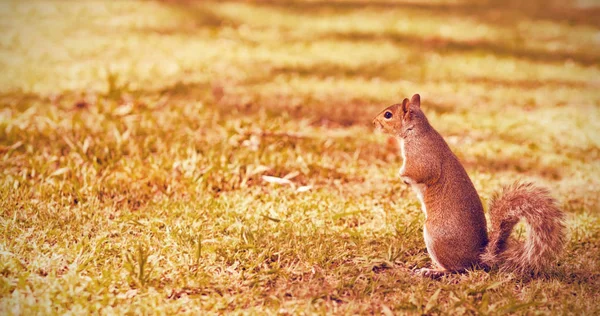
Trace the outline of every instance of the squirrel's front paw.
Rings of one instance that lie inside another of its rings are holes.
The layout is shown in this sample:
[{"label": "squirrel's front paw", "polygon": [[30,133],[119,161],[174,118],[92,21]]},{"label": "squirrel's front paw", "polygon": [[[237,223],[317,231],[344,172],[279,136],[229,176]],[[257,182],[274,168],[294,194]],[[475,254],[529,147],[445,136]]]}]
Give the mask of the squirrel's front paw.
[{"label": "squirrel's front paw", "polygon": [[411,178],[404,176],[401,175],[401,179],[405,184],[410,185],[414,182]]},{"label": "squirrel's front paw", "polygon": [[426,277],[434,279],[438,279],[447,274],[448,274],[448,271],[425,268],[421,268],[419,269],[413,270],[413,274],[423,277]]}]

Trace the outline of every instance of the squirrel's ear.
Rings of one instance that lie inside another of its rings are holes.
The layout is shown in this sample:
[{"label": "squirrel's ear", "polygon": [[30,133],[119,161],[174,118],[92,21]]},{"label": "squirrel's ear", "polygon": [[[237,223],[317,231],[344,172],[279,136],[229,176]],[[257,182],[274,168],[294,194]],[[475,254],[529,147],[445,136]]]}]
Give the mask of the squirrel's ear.
[{"label": "squirrel's ear", "polygon": [[416,105],[414,106],[420,107],[420,95],[418,94],[414,94],[411,99],[411,104]]},{"label": "squirrel's ear", "polygon": [[409,99],[407,98],[405,98],[402,103],[402,109],[403,113],[404,113],[408,112],[409,108],[408,110],[409,104]]}]

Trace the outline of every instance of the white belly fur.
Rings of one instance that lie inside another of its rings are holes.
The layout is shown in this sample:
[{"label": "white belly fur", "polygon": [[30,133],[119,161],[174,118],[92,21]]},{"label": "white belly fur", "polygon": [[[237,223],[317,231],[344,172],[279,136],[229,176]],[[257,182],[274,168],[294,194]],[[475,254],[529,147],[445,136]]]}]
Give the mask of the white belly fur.
[{"label": "white belly fur", "polygon": [[[400,175],[402,180],[411,185],[411,187],[416,194],[420,202],[426,219],[427,219],[427,210],[424,198],[425,193],[426,189],[426,185],[417,183],[412,179],[408,177],[403,176],[405,170],[406,162],[406,157],[404,144],[404,140],[400,140],[401,153],[403,160],[403,164],[400,170]],[[436,266],[443,268],[439,263],[433,251],[433,240],[429,235],[427,231],[426,226],[423,227],[423,233],[424,239],[428,253]]]},{"label": "white belly fur", "polygon": [[403,164],[401,168],[399,173],[401,177],[401,179],[411,185],[412,188],[420,202],[426,219],[427,219],[427,215],[426,206],[424,201],[424,197],[426,188],[426,185],[417,183],[412,179],[408,177],[402,176],[404,174],[406,163],[405,145],[403,139],[400,139],[401,154],[403,159]]},{"label": "white belly fur", "polygon": [[427,218],[427,212],[426,205],[424,201],[424,196],[426,188],[425,184],[421,184],[413,183],[411,186],[413,190],[416,194],[420,202],[422,207],[422,212],[423,210],[426,220]]},{"label": "white belly fur", "polygon": [[423,229],[423,233],[424,239],[428,253],[430,257],[435,265],[441,268],[443,268],[440,264],[436,257],[434,252],[433,251],[433,241],[431,237],[429,235],[427,231],[426,226],[424,226]]},{"label": "white belly fur", "polygon": [[403,164],[400,170],[400,174],[401,176],[404,172],[406,164],[406,160],[405,147],[405,143],[403,139],[400,139],[401,155],[403,160]]}]

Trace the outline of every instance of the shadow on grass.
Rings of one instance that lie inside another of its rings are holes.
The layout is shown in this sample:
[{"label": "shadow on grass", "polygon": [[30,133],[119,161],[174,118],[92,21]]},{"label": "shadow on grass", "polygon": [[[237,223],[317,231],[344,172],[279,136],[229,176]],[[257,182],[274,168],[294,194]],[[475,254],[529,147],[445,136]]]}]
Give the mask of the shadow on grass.
[{"label": "shadow on grass", "polygon": [[321,39],[333,40],[361,41],[359,42],[378,41],[383,40],[398,44],[409,45],[420,49],[418,50],[433,51],[444,54],[467,53],[480,53],[494,55],[501,57],[511,57],[532,62],[546,62],[553,63],[574,62],[584,65],[598,65],[600,62],[600,57],[595,51],[580,51],[576,52],[536,50],[523,47],[518,43],[506,43],[481,40],[467,41],[458,41],[439,37],[429,38],[390,32],[384,33],[367,33],[330,33],[321,37]]},{"label": "shadow on grass", "polygon": [[370,8],[385,10],[396,9],[407,9],[427,11],[436,15],[449,15],[476,19],[482,23],[502,25],[512,25],[516,22],[525,18],[576,25],[600,27],[600,6],[576,7],[565,2],[537,0],[529,1],[507,0],[465,1],[453,3],[420,3],[412,1],[346,1],[340,2],[318,1],[303,1],[291,0],[287,1],[271,0],[259,1],[258,5],[273,7],[295,13],[303,13],[330,14]]},{"label": "shadow on grass", "polygon": [[[394,102],[381,103],[381,100],[351,99],[333,95],[324,99],[315,99],[309,96],[298,100],[288,97],[252,94],[247,98],[248,93],[243,92],[242,95],[230,94],[216,86],[205,83],[178,83],[158,90],[138,91],[129,92],[134,98],[158,95],[165,97],[169,105],[194,99],[206,101],[207,107],[219,113],[223,120],[242,116],[251,117],[265,114],[270,117],[288,116],[292,120],[309,120],[313,125],[329,127],[343,127],[359,125],[370,127],[372,118],[384,108]],[[542,163],[533,157],[517,159],[499,156],[489,157],[477,157],[463,158],[466,167],[484,172],[494,172],[511,171],[525,174],[532,173],[550,179],[561,179],[563,175],[560,169],[555,166]],[[50,98],[32,94],[22,94],[15,92],[13,93],[0,95],[0,105],[9,106],[20,111],[26,110],[32,103],[53,105]],[[274,144],[281,143],[281,147],[303,146],[310,149],[315,140],[296,139],[286,134],[282,135],[258,135],[265,138],[264,143]],[[318,166],[311,166],[312,176],[325,179],[336,178],[349,182],[360,182],[361,178],[356,178],[333,169],[322,168]],[[438,103],[427,101],[427,109],[438,114],[461,110],[459,105],[444,103]],[[386,161],[390,160],[389,152],[370,146],[362,157],[367,160],[373,159]],[[512,139],[503,139],[511,143],[524,144],[529,139],[512,136]],[[80,110],[76,103],[61,104],[62,109]],[[289,170],[281,169],[277,176],[285,176]],[[590,154],[582,152],[574,157],[586,157]],[[77,99],[66,95],[65,100]],[[349,149],[347,153],[351,153],[356,149]],[[67,147],[61,141],[61,147]],[[315,72],[322,67],[315,67]],[[337,151],[345,151],[340,147]],[[577,149],[572,147],[569,152]],[[313,74],[313,69],[307,72]]]},{"label": "shadow on grass", "polygon": [[496,156],[492,157],[488,156],[480,156],[478,157],[471,156],[467,157],[462,157],[461,161],[465,167],[470,170],[476,170],[482,173],[489,173],[493,174],[503,172],[514,172],[525,175],[532,175],[532,174],[551,180],[559,180],[563,178],[563,172],[561,172],[560,167],[542,163],[538,159],[521,157],[519,159],[515,158]]},{"label": "shadow on grass", "polygon": [[[323,78],[361,78],[370,79],[401,80],[408,77],[412,81],[421,81],[434,82],[441,79],[428,78],[426,73],[423,73],[423,68],[420,63],[426,63],[415,59],[416,63],[411,62],[407,63],[399,61],[398,62],[372,63],[367,66],[353,67],[347,67],[333,63],[321,63],[309,66],[303,65],[285,66],[272,68],[268,77],[262,78],[254,78],[259,82],[265,82],[273,76],[280,75],[294,75]],[[523,89],[534,89],[546,86],[557,87],[580,88],[589,88],[593,84],[590,82],[582,81],[549,79],[541,80],[535,80],[513,79],[509,80],[480,76],[466,77],[464,76],[459,78],[452,78],[453,82],[459,84],[480,84]]]},{"label": "shadow on grass", "polygon": [[[208,100],[207,104],[220,114],[222,118],[243,116],[248,117],[254,117],[263,113],[270,117],[288,116],[292,119],[310,120],[313,125],[334,128],[361,125],[370,128],[372,118],[384,108],[391,104],[384,104],[375,100],[347,100],[333,97],[328,98],[326,102],[309,98],[300,103],[284,98],[269,96],[260,97],[249,102],[242,101],[238,96],[223,96],[217,100]],[[557,166],[541,162],[534,157],[522,157],[518,159],[500,156],[462,157],[465,167],[483,172],[516,172],[520,174],[534,174],[548,179],[557,180],[563,178],[564,174]],[[267,144],[280,144],[284,147],[297,146],[311,147],[311,143],[317,140],[296,139],[293,135],[277,135],[266,134],[261,136]],[[379,144],[362,144],[366,146],[363,150],[362,158],[368,160],[376,159],[383,161],[390,161],[400,158],[391,155],[393,150],[383,149]],[[312,176],[325,179],[334,177],[346,182],[362,181],[333,169],[324,169],[319,166],[311,166]],[[428,110],[437,114],[441,114],[460,110],[456,104],[438,103],[428,101],[427,106]],[[521,138],[514,136],[500,136],[501,139],[510,143],[523,144],[530,140],[525,135]],[[172,89],[164,89],[163,94],[173,90],[183,94],[184,99],[190,97],[185,89],[193,92],[196,88],[192,85],[185,88]],[[289,170],[282,169],[275,176],[285,176]],[[573,158],[578,160],[586,156],[582,153]],[[338,151],[345,151],[339,147]]]},{"label": "shadow on grass", "polygon": [[[568,23],[576,23],[573,21],[600,21],[600,9],[576,9],[560,6],[554,9],[560,11],[548,11],[552,6],[543,5],[538,2],[520,6],[514,3],[506,5],[496,3],[442,4],[430,4],[375,2],[347,1],[339,3],[287,1],[263,1],[255,5],[273,7],[278,9],[290,11],[296,14],[337,14],[345,10],[357,10],[364,7],[391,8],[408,8],[425,10],[434,15],[447,14],[462,16],[477,19],[481,24],[500,23],[507,25],[515,25],[518,21],[529,17],[539,19],[538,15],[553,20],[564,21],[565,16],[564,12],[574,12]],[[475,52],[512,57],[535,62],[574,62],[584,65],[599,65],[600,57],[595,50],[581,50],[576,52],[566,51],[551,51],[540,49],[530,49],[523,46],[526,39],[517,39],[513,42],[497,42],[480,40],[474,41],[459,41],[442,38],[424,38],[416,36],[392,32],[380,33],[367,32],[355,33],[342,33],[338,32],[326,34],[318,39],[325,40],[342,40],[359,42],[384,40],[399,44],[409,44],[420,49],[448,54],[456,53]],[[201,4],[189,1],[168,1],[169,4],[187,14],[194,23],[189,27],[162,29],[150,29],[146,31],[170,34],[192,32],[201,29],[216,29],[225,25],[238,26],[239,22],[222,16],[211,10],[209,4]],[[600,26],[600,22],[596,22],[595,26]]]},{"label": "shadow on grass", "polygon": [[186,20],[193,21],[190,25],[170,27],[154,28],[146,28],[142,31],[166,35],[177,34],[192,34],[197,31],[203,29],[217,29],[227,25],[235,27],[240,26],[237,22],[217,14],[208,8],[209,5],[199,1],[181,0],[157,0],[175,9],[187,16]]}]

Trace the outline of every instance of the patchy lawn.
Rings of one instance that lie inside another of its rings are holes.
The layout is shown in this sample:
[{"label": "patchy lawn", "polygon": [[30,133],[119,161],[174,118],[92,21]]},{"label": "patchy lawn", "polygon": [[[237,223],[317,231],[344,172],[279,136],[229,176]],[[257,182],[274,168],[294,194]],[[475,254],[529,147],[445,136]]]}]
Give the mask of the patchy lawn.
[{"label": "patchy lawn", "polygon": [[[574,1],[558,6],[559,1],[534,1],[519,7],[516,1],[267,1],[261,2],[105,1],[5,1],[0,7],[0,314],[131,313],[136,314],[211,313],[352,313],[484,314],[517,313],[600,314],[600,9],[591,1]],[[383,107],[420,92],[425,113],[464,163],[484,202],[503,185],[523,178],[549,187],[568,215],[569,240],[564,255],[547,277],[524,281],[506,273],[476,271],[435,281],[412,276],[409,270],[430,265],[422,237],[423,216],[416,196],[396,176],[403,161],[384,136],[374,133],[369,122]],[[264,176],[283,178],[281,185]]]}]

